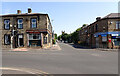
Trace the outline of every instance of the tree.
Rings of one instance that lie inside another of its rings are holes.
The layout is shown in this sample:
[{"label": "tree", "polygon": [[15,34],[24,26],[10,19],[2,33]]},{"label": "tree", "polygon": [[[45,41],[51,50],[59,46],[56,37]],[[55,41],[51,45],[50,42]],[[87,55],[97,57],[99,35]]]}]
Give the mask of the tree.
[{"label": "tree", "polygon": [[63,35],[59,35],[58,38],[58,40],[61,40],[61,36]]},{"label": "tree", "polygon": [[55,35],[55,39],[58,39],[56,32],[54,35]]},{"label": "tree", "polygon": [[62,33],[62,36],[61,37],[64,42],[68,40],[67,39],[68,34],[66,33]]},{"label": "tree", "polygon": [[79,38],[78,31],[76,31],[72,33],[71,36],[72,42],[76,44],[77,42],[78,44]]},{"label": "tree", "polygon": [[86,25],[88,24],[83,24],[83,26],[82,27],[88,26]]}]

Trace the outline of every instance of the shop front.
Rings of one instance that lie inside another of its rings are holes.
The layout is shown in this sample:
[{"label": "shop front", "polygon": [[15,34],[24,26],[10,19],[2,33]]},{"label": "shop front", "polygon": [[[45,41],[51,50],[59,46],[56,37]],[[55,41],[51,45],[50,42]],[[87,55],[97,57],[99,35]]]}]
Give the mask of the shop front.
[{"label": "shop front", "polygon": [[40,35],[42,34],[29,34],[29,46],[41,46],[41,36]]},{"label": "shop front", "polygon": [[27,40],[28,44],[29,47],[33,47],[42,46],[41,41],[41,33],[38,31],[32,30],[34,31],[27,31],[27,36],[28,42]]},{"label": "shop front", "polygon": [[120,32],[119,31],[115,31],[113,32],[105,32],[95,33],[94,36],[96,39],[96,47],[105,48],[119,48],[120,44]]},{"label": "shop front", "polygon": [[117,48],[118,47],[120,46],[120,34],[112,34],[112,38],[111,36],[113,46]]}]

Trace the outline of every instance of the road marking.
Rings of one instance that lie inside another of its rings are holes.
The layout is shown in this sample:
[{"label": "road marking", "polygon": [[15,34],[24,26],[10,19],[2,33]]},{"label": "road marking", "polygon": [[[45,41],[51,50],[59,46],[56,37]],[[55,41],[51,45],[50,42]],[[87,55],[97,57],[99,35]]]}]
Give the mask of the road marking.
[{"label": "road marking", "polygon": [[16,68],[11,67],[13,68],[10,67],[1,67],[0,69],[3,70],[12,70],[24,72],[31,74],[37,74],[35,75],[40,74],[49,74],[49,73],[39,70],[28,68],[20,68],[20,66],[18,70],[18,67]]},{"label": "road marking", "polygon": [[98,54],[91,54],[92,56],[96,56],[100,57],[100,55]]}]

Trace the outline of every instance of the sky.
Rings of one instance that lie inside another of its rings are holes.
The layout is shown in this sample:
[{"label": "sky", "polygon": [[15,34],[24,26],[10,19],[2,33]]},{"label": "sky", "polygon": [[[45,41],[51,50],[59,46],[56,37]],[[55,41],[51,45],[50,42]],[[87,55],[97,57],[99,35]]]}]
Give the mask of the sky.
[{"label": "sky", "polygon": [[118,3],[116,2],[2,2],[2,13],[0,13],[1,14],[13,14],[17,13],[17,11],[18,9],[22,11],[22,13],[27,13],[27,9],[30,8],[32,9],[32,13],[45,13],[46,15],[46,12],[49,16],[53,27],[54,33],[57,33],[59,36],[61,33],[61,31],[65,31],[67,33],[71,33],[75,31],[76,29],[80,27],[84,24],[90,24],[94,22],[95,22],[97,16],[98,17],[103,17],[111,13],[117,13],[118,11]]}]

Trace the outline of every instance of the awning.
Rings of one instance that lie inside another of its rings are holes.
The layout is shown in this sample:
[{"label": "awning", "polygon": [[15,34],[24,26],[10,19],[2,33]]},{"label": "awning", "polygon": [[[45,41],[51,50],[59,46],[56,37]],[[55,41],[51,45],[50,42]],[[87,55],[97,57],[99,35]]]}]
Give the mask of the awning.
[{"label": "awning", "polygon": [[26,30],[27,33],[36,34],[44,33],[48,33],[47,30]]},{"label": "awning", "polygon": [[120,36],[120,31],[115,31],[113,32],[102,32],[96,33],[95,32],[94,37],[98,37],[99,35],[104,36],[108,35],[109,34],[114,35],[118,36],[116,35]]}]

